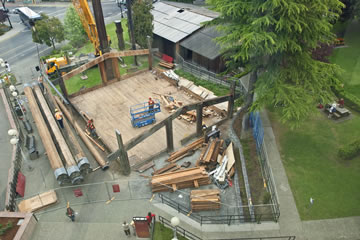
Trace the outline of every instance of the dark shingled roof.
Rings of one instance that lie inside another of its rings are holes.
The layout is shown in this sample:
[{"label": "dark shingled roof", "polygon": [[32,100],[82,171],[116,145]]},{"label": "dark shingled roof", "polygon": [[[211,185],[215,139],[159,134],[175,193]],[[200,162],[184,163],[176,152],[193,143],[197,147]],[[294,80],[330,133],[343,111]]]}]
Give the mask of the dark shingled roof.
[{"label": "dark shingled roof", "polygon": [[221,36],[220,32],[216,30],[216,27],[206,27],[202,29],[193,34],[189,37],[181,42],[180,43],[181,46],[194,52],[211,60],[215,59],[217,57],[221,54],[220,52],[220,48],[219,44],[215,41],[215,38]]}]

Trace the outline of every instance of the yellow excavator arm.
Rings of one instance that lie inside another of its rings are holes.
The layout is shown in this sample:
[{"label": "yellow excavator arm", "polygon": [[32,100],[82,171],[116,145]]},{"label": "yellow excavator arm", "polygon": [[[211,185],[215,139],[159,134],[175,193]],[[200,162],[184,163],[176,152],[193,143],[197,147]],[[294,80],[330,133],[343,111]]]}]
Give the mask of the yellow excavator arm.
[{"label": "yellow excavator arm", "polygon": [[89,39],[94,46],[96,56],[100,56],[101,54],[100,45],[95,21],[88,4],[86,0],[72,0],[73,4],[79,16],[83,26],[89,38]]}]

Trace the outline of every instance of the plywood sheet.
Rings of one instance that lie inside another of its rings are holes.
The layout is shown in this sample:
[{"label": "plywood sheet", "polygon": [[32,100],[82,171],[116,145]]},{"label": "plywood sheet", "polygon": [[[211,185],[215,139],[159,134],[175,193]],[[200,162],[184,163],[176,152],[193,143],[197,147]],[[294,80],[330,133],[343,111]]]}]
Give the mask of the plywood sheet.
[{"label": "plywood sheet", "polygon": [[50,190],[50,191],[42,193],[31,198],[22,201],[18,204],[18,208],[20,212],[26,212],[28,213],[33,212],[40,209],[57,202],[57,198],[56,193],[54,190]]}]

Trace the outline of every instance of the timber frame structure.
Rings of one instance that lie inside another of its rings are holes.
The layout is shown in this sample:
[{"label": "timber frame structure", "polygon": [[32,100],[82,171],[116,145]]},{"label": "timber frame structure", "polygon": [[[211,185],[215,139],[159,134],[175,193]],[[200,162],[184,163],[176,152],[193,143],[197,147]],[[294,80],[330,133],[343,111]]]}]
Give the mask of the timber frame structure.
[{"label": "timber frame structure", "polygon": [[[60,77],[59,85],[66,99],[77,96],[82,94],[105,86],[126,78],[121,78],[117,63],[118,57],[148,55],[149,66],[149,70],[152,70],[152,52],[148,49],[144,49],[142,50],[130,50],[118,52],[112,52],[106,53]],[[233,117],[234,101],[237,96],[235,94],[235,82],[232,82],[229,94],[224,96],[198,101],[198,102],[186,105],[179,108],[169,116],[141,134],[131,139],[126,143],[124,144],[119,130],[114,129],[116,135],[119,148],[107,156],[109,161],[118,160],[122,169],[123,174],[128,175],[130,172],[129,158],[127,152],[163,127],[165,127],[166,133],[166,149],[160,152],[161,154],[165,151],[169,153],[174,151],[173,120],[177,119],[180,115],[192,110],[196,110],[196,132],[186,138],[198,137],[203,134],[203,121],[202,116],[203,108],[224,102],[228,102],[227,119],[232,118]],[[96,65],[99,65],[102,81],[102,85],[96,86],[76,93],[68,96],[64,82],[68,80],[72,77]],[[116,78],[110,80],[106,78],[104,61],[111,58],[113,62],[113,68]],[[156,71],[158,76],[167,80],[170,84],[174,85],[178,84],[175,81]],[[214,124],[220,124],[225,120],[223,119]],[[143,72],[148,70],[142,70],[138,72]]]}]

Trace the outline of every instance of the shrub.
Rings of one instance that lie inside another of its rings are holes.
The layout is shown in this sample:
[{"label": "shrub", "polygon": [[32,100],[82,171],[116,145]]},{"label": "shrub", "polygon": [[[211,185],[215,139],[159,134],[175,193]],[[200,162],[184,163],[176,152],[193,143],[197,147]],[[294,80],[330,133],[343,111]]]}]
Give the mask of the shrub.
[{"label": "shrub", "polygon": [[347,145],[344,145],[346,146],[340,148],[338,152],[338,156],[342,159],[351,159],[355,157],[360,154],[360,139],[358,139]]}]

